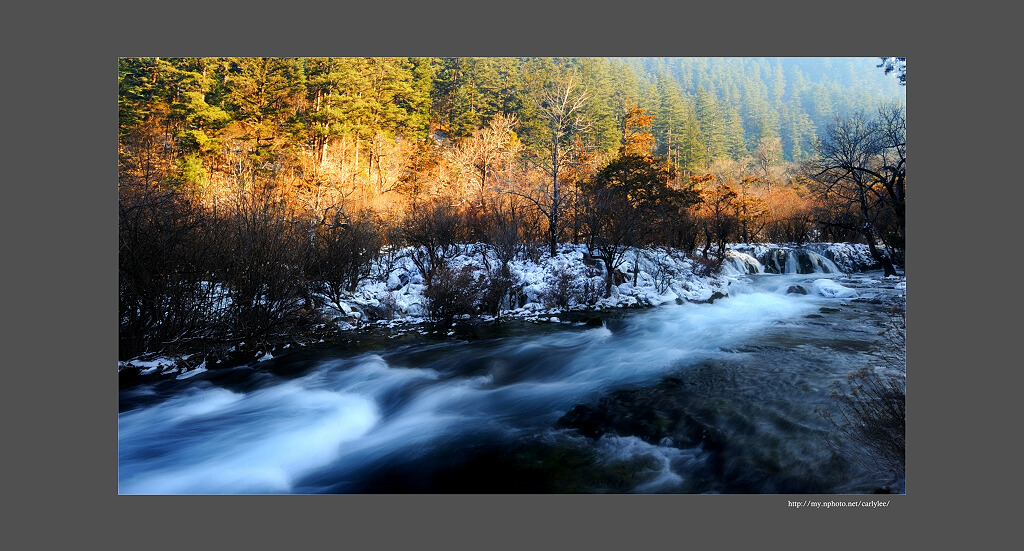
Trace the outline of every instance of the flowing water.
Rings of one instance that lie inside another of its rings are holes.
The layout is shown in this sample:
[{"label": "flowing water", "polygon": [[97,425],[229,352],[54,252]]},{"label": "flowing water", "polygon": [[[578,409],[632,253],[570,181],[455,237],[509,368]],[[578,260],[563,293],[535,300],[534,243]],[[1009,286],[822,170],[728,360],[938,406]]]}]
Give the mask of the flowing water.
[{"label": "flowing water", "polygon": [[[868,493],[885,483],[873,472],[831,449],[823,439],[836,436],[815,409],[831,407],[830,384],[855,369],[877,362],[871,354],[883,345],[878,334],[888,322],[887,312],[903,291],[878,275],[818,274],[802,275],[759,274],[734,277],[728,297],[709,304],[687,304],[603,314],[605,325],[547,324],[531,334],[500,338],[418,342],[371,353],[356,354],[321,350],[285,355],[254,365],[206,372],[189,379],[152,381],[121,389],[118,419],[119,493],[495,493],[518,492],[549,493]],[[849,292],[816,294],[815,277],[831,282],[820,289]],[[809,294],[791,293],[799,285]]]}]

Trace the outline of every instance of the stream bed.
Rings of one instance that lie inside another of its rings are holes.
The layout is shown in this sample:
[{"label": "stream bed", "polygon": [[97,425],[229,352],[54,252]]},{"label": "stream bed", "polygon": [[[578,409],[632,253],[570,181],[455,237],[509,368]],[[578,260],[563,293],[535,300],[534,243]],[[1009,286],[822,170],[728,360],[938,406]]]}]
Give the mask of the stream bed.
[{"label": "stream bed", "polygon": [[147,380],[120,389],[118,420],[118,489],[121,494],[521,493],[870,493],[888,488],[885,477],[827,444],[840,436],[815,409],[834,407],[831,384],[863,366],[887,367],[875,354],[887,345],[879,334],[889,325],[892,308],[902,306],[905,287],[871,272],[862,274],[752,274],[733,278],[728,297],[706,304],[687,303],[601,313],[602,326],[559,321],[501,337],[396,340],[394,347],[360,353],[321,349],[282,354],[267,362],[205,372],[188,379]]}]

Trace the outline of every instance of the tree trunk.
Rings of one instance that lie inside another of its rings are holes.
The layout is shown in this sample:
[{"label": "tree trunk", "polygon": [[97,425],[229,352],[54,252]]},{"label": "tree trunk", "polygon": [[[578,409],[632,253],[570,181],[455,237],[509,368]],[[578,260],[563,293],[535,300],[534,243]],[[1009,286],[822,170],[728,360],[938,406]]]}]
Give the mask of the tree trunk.
[{"label": "tree trunk", "polygon": [[559,153],[558,149],[557,135],[553,133],[552,158],[552,172],[553,184],[552,203],[550,211],[550,256],[554,258],[557,254],[557,243],[559,219],[560,197],[558,181],[558,171]]},{"label": "tree trunk", "polygon": [[352,171],[352,183],[355,184],[357,175],[359,170],[359,139],[357,135],[354,140],[355,149],[354,154],[355,158],[354,161],[354,165]]},{"label": "tree trunk", "polygon": [[868,242],[870,252],[874,260],[882,265],[885,277],[898,275],[889,256],[881,252],[877,247],[872,233],[868,227],[863,232]]}]

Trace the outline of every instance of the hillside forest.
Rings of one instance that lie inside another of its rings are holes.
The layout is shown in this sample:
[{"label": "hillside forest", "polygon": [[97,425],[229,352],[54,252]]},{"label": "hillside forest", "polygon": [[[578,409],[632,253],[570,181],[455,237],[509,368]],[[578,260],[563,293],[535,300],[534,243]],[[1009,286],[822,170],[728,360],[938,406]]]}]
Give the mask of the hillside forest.
[{"label": "hillside forest", "polygon": [[[906,132],[905,58],[237,58],[118,58],[119,359],[193,342],[262,341],[314,320],[320,302],[338,301],[399,254],[411,255],[433,300],[474,288],[467,310],[498,313],[517,286],[506,265],[516,258],[559,254],[559,243],[583,244],[608,270],[608,288],[628,249],[661,247],[695,259],[713,273],[730,243],[854,242],[866,244],[886,276],[903,267],[905,252]],[[447,260],[468,243],[487,250],[488,276],[480,282],[449,268]]]}]

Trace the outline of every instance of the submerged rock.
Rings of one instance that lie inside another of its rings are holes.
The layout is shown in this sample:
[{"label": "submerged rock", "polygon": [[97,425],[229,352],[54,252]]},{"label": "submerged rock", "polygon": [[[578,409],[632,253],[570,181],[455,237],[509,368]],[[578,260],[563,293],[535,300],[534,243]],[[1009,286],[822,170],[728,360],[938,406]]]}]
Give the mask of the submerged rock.
[{"label": "submerged rock", "polygon": [[575,429],[578,433],[589,438],[598,439],[607,434],[622,436],[634,436],[651,444],[659,444],[667,440],[673,442],[673,447],[684,448],[697,446],[702,443],[715,447],[715,429],[697,420],[686,411],[685,395],[669,390],[681,383],[667,381],[658,387],[621,391],[603,398],[595,405],[580,404],[575,407],[558,420],[558,427]]},{"label": "submerged rock", "polygon": [[724,294],[721,292],[716,291],[712,295],[707,301],[709,304],[715,302],[713,301],[720,299],[725,298],[729,295]]}]

